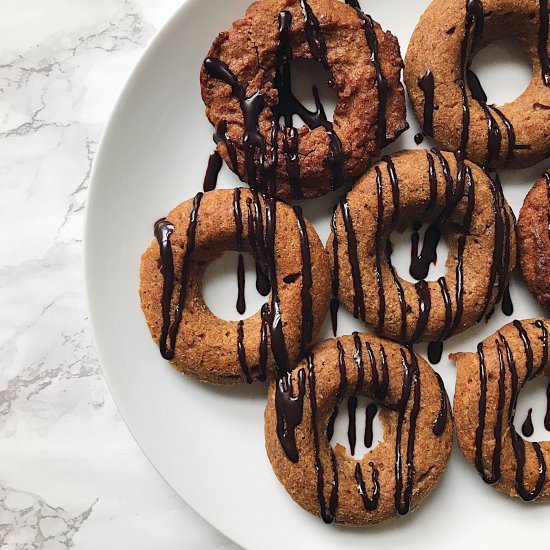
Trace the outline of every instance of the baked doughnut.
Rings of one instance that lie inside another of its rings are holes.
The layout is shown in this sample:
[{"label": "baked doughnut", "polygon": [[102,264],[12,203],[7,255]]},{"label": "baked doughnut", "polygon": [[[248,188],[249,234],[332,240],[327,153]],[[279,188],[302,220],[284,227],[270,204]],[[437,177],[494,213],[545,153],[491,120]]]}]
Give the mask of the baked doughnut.
[{"label": "baked doughnut", "polygon": [[[449,153],[434,151],[405,151],[384,159],[370,169],[357,183],[353,189],[337,206],[327,247],[332,257],[333,273],[333,293],[356,317],[377,330],[380,335],[405,343],[445,339],[470,327],[492,312],[493,306],[501,299],[516,261],[515,218],[504,198],[499,184],[480,168]],[[426,222],[444,235],[449,246],[446,276],[432,282],[422,280],[413,284],[399,277],[391,263],[391,231],[404,229],[414,221]]]},{"label": "baked doughnut", "polygon": [[520,212],[518,223],[518,239],[521,270],[529,290],[543,306],[550,308],[550,173],[546,172],[535,184],[527,196]]},{"label": "baked doughnut", "polygon": [[[345,180],[359,176],[384,145],[392,141],[407,128],[404,93],[400,78],[402,63],[397,39],[361,11],[356,0],[348,0],[348,5],[338,0],[260,0],[249,7],[244,18],[235,22],[230,30],[222,33],[215,39],[201,72],[201,88],[207,116],[216,129],[217,149],[231,169],[253,188],[282,199],[318,197],[337,187]],[[290,59],[315,59],[329,71],[329,83],[338,96],[333,124],[328,121],[315,88],[316,112],[309,111],[294,96],[291,88]],[[292,114],[298,115],[306,125],[300,128],[293,128]]]},{"label": "baked doughnut", "polygon": [[468,462],[474,465],[485,482],[492,485],[499,491],[526,501],[550,499],[550,483],[547,478],[547,465],[550,458],[550,442],[526,442],[516,431],[513,425],[516,401],[519,393],[527,381],[542,374],[550,375],[548,357],[548,319],[531,319],[523,321],[516,321],[505,326],[478,345],[476,353],[457,353],[450,356],[456,362],[457,374],[454,402],[454,411],[459,445]]},{"label": "baked doughnut", "polygon": [[[461,150],[463,155],[480,165],[494,168],[503,166],[518,167],[532,166],[550,155],[550,64],[548,51],[548,0],[434,0],[423,14],[412,36],[406,57],[405,81],[415,112],[423,127],[425,134],[433,136],[448,150]],[[516,42],[528,54],[533,66],[533,78],[525,92],[513,101],[499,107],[489,105],[477,78],[469,69],[473,54],[494,40],[505,37]]]},{"label": "baked doughnut", "polygon": [[[383,340],[371,334],[356,334],[319,343],[292,372],[270,384],[265,415],[266,450],[275,473],[291,497],[308,512],[322,517],[325,522],[354,526],[372,525],[407,513],[416,508],[440,480],[451,454],[453,424],[446,392],[441,379],[422,358],[395,343]],[[335,408],[342,400],[351,395],[362,395],[372,398],[382,405],[381,416],[385,432],[383,441],[359,460],[347,456],[342,445],[331,448],[330,437]]]},{"label": "baked doughnut", "polygon": [[[282,369],[295,363],[316,335],[324,319],[329,300],[330,274],[326,253],[313,227],[303,217],[299,208],[277,202],[245,189],[234,189],[200,193],[193,199],[179,205],[155,226],[156,239],[142,256],[140,290],[141,303],[152,337],[159,345],[162,355],[178,370],[202,381],[221,384],[250,383],[254,379],[266,380],[275,360]],[[238,250],[252,253],[262,266],[271,283],[271,299],[256,314],[242,321],[225,321],[215,316],[204,302],[202,291],[202,281],[207,265],[226,250]]]}]

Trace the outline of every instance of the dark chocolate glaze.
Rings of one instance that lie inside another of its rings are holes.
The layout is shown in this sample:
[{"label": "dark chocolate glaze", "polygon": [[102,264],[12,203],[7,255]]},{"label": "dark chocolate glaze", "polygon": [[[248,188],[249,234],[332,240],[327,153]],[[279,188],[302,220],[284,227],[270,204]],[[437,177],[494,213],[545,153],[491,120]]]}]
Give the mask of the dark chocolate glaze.
[{"label": "dark chocolate glaze", "polygon": [[352,275],[354,290],[354,309],[353,313],[354,317],[365,320],[365,304],[357,248],[358,244],[350,209],[346,198],[342,198],[339,204],[343,219],[347,237],[347,244],[348,254]]},{"label": "dark chocolate glaze", "polygon": [[235,146],[229,135],[227,125],[227,121],[223,119],[217,124],[215,135],[214,133],[214,140],[216,144],[221,142],[225,145],[230,162],[230,166],[233,172],[240,176],[239,173],[239,169],[237,153]]},{"label": "dark chocolate glaze", "polygon": [[514,320],[513,325],[518,331],[520,338],[522,341],[526,358],[527,380],[529,380],[533,377],[534,373],[533,351],[529,337],[525,329],[522,324],[519,320]]},{"label": "dark chocolate glaze", "polygon": [[392,194],[392,200],[394,211],[392,217],[391,223],[393,229],[396,225],[399,214],[400,206],[400,196],[399,181],[393,160],[390,156],[385,156],[381,159],[387,164],[387,170],[391,186]]},{"label": "dark chocolate glaze", "polygon": [[512,159],[515,149],[520,147],[516,147],[516,136],[514,128],[512,124],[508,118],[504,114],[501,110],[494,105],[489,106],[500,118],[503,124],[506,131],[507,136],[508,150],[506,158],[506,162],[508,162]]},{"label": "dark chocolate glaze", "polygon": [[[420,408],[420,373],[416,356],[410,350],[408,359],[405,351],[402,347],[401,351],[403,368],[404,369],[402,394],[398,406],[398,420],[396,430],[396,437],[395,476],[396,480],[394,498],[396,510],[401,515],[407,514],[411,509],[412,492],[415,473],[414,456],[417,420]],[[408,433],[406,449],[406,474],[404,477],[403,470],[402,442],[404,435],[404,429],[405,419],[408,426]],[[408,404],[412,394],[413,401],[407,419]]]},{"label": "dark chocolate glaze", "polygon": [[433,74],[429,69],[420,80],[419,78],[418,84],[424,95],[424,100],[423,131],[426,136],[434,136],[434,79]]},{"label": "dark chocolate glaze", "polygon": [[331,324],[334,336],[336,337],[337,331],[337,316],[339,308],[339,301],[338,297],[339,291],[339,276],[338,239],[336,217],[336,210],[331,218],[331,227],[333,236],[333,240],[332,244],[333,248],[333,266],[331,288],[331,300],[330,304]]},{"label": "dark chocolate glaze", "polygon": [[[384,286],[382,271],[382,252],[380,248],[380,243],[382,242],[384,206],[383,197],[383,183],[381,169],[377,166],[375,168],[377,176],[376,180],[377,184],[377,212],[376,221],[377,225],[375,238],[376,246],[375,271],[377,281],[378,297],[378,331],[382,330],[385,321],[386,305]],[[364,320],[364,316],[361,318]]]},{"label": "dark chocolate glaze", "polygon": [[347,374],[345,358],[345,351],[340,341],[337,339],[338,360],[338,364],[340,376],[340,380],[338,392],[337,397],[338,402],[343,399],[345,390],[347,385]]},{"label": "dark chocolate glaze", "polygon": [[400,334],[399,338],[402,343],[406,340],[407,324],[407,308],[406,297],[401,283],[394,267],[391,261],[391,257],[393,249],[391,241],[388,239],[386,243],[386,261],[393,279],[397,294],[400,307],[401,317],[400,330]]},{"label": "dark chocolate glaze", "polygon": [[303,405],[305,390],[306,375],[304,369],[300,369],[298,376],[297,390],[296,395],[293,388],[292,373],[287,373],[276,381],[275,403],[277,418],[277,434],[282,447],[286,455],[291,462],[296,463],[299,461],[299,454],[296,443],[296,428],[301,424],[303,417]]},{"label": "dark chocolate glaze", "polygon": [[533,410],[531,407],[528,411],[527,417],[526,418],[522,425],[521,429],[523,436],[527,437],[531,437],[532,436],[534,432],[534,428],[532,420],[532,414]]},{"label": "dark chocolate glaze", "polygon": [[431,364],[438,364],[441,360],[443,352],[443,341],[434,341],[429,343],[428,348],[428,358]]},{"label": "dark chocolate glaze", "polygon": [[357,380],[355,388],[354,393],[359,394],[363,387],[365,374],[364,365],[362,354],[362,343],[359,335],[356,331],[353,334],[355,348],[353,357],[357,370]]},{"label": "dark chocolate glaze", "polygon": [[371,468],[371,478],[373,487],[372,490],[372,497],[368,497],[366,489],[360,462],[357,462],[355,469],[355,478],[357,485],[357,490],[363,502],[364,507],[368,511],[374,511],[378,505],[380,494],[380,485],[378,480],[379,472],[372,461],[368,463]]},{"label": "dark chocolate glaze", "polygon": [[434,435],[441,436],[445,431],[448,415],[448,401],[446,392],[445,387],[443,381],[441,377],[438,373],[435,373],[440,389],[440,410],[435,420],[432,428]]},{"label": "dark chocolate glaze", "polygon": [[543,321],[538,320],[533,324],[541,330],[541,335],[540,339],[542,346],[542,352],[541,363],[537,371],[537,374],[543,372],[547,364],[549,355],[548,340],[548,331]]},{"label": "dark chocolate glaze", "polygon": [[374,419],[378,411],[378,406],[374,403],[369,403],[366,408],[365,413],[365,423],[364,444],[366,448],[370,448],[373,443],[373,427]]},{"label": "dark chocolate glaze", "polygon": [[351,395],[348,399],[347,405],[348,411],[348,429],[347,433],[351,456],[355,456],[356,438],[356,421],[357,399],[357,395]]},{"label": "dark chocolate glaze", "polygon": [[505,288],[503,295],[501,307],[504,315],[509,316],[513,315],[514,310],[513,303],[511,298],[509,284]]},{"label": "dark chocolate glaze", "polygon": [[423,280],[418,282],[415,286],[418,298],[419,312],[417,325],[411,341],[414,342],[418,341],[424,333],[428,322],[431,309],[431,295],[428,283]]},{"label": "dark chocolate glaze", "polygon": [[417,133],[416,135],[415,133],[414,140],[417,145],[418,145],[422,144],[424,140],[424,135],[421,133]]},{"label": "dark chocolate glaze", "polygon": [[420,223],[415,223],[414,230],[411,239],[411,262],[409,271],[412,277],[419,281],[425,279],[428,275],[429,269],[431,264],[436,265],[437,259],[437,247],[440,241],[441,235],[441,231],[437,225],[430,225],[427,229],[423,241],[422,250],[419,255],[419,238]]},{"label": "dark chocolate glaze", "polygon": [[269,279],[265,274],[261,265],[257,260],[255,263],[256,271],[256,288],[259,294],[263,296],[267,296],[271,291],[271,287]]},{"label": "dark chocolate glaze", "polygon": [[239,254],[238,259],[237,277],[238,283],[238,296],[236,306],[236,308],[239,314],[244,314],[246,310],[245,291],[245,278],[244,259],[242,254]]},{"label": "dark chocolate glaze", "polygon": [[320,514],[324,522],[330,524],[335,520],[336,511],[338,504],[338,487],[339,487],[336,457],[332,448],[330,449],[331,455],[331,464],[332,474],[331,489],[328,506],[325,497],[325,491],[324,468],[321,460],[318,427],[316,391],[316,383],[314,363],[314,356],[310,352],[307,357],[308,371],[309,393],[311,412],[311,428],[313,433],[314,449],[314,465],[317,475],[317,493],[320,510]]},{"label": "dark chocolate glaze", "polygon": [[199,210],[203,193],[198,193],[194,198],[188,226],[186,246],[183,258],[181,274],[179,278],[181,285],[177,303],[175,309],[173,322],[170,315],[174,286],[174,272],[173,257],[170,242],[170,236],[174,229],[173,225],[161,219],[155,226],[155,234],[160,247],[161,268],[163,275],[163,285],[162,302],[163,322],[159,344],[160,351],[163,358],[169,360],[174,357],[177,337],[186,301],[190,274],[191,262],[195,246],[195,239]]},{"label": "dark chocolate glaze", "polygon": [[253,381],[249,371],[246,355],[246,351],[244,341],[244,323],[242,320],[237,323],[237,353],[240,366],[242,371],[243,379],[246,384],[251,384]]},{"label": "dark chocolate glaze", "polygon": [[550,382],[547,386],[546,392],[547,404],[544,420],[544,425],[546,430],[550,432]]},{"label": "dark chocolate glaze", "polygon": [[548,172],[544,172],[543,176],[545,180],[547,190],[548,212],[547,216],[548,224],[548,235],[550,239],[550,173]]},{"label": "dark chocolate glaze", "polygon": [[217,185],[218,176],[223,164],[223,160],[220,154],[216,151],[214,151],[209,158],[208,164],[204,179],[203,186],[203,191],[206,192],[211,191],[215,189]]},{"label": "dark chocolate glaze", "polygon": [[550,59],[548,51],[549,16],[548,0],[540,0],[540,22],[538,40],[538,50],[542,74],[542,80],[545,86],[550,86]]}]

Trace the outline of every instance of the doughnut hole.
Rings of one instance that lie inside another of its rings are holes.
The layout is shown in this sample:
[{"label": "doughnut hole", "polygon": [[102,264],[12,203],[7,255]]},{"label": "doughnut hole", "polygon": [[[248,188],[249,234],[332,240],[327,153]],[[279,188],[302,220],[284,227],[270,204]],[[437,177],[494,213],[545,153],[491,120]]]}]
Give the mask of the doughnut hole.
[{"label": "doughnut hole", "polygon": [[239,252],[233,251],[226,251],[218,258],[212,261],[207,267],[203,281],[202,291],[205,302],[212,313],[221,319],[228,321],[245,319],[250,317],[260,310],[267,298],[259,293],[257,289],[256,262],[251,254],[243,252],[244,270],[245,277],[244,292],[246,310],[242,315],[237,312],[238,288],[238,272]]},{"label": "doughnut hole", "polygon": [[[503,105],[516,99],[527,89],[533,77],[533,68],[530,60],[520,44],[510,40],[496,40],[478,50],[474,55],[470,68],[477,76],[487,97],[488,104]],[[472,91],[474,97],[476,92]]]},{"label": "doughnut hole", "polygon": [[[337,413],[334,423],[334,431],[331,440],[331,444],[333,448],[340,444],[346,451],[346,456],[360,460],[367,453],[377,447],[384,437],[384,427],[380,418],[381,406],[377,405],[377,410],[373,422],[367,422],[367,410],[369,405],[374,405],[373,400],[360,395],[357,398],[357,405],[353,414],[353,406],[350,407],[352,396],[346,396],[338,406]],[[365,442],[367,429],[367,424],[372,425],[372,443],[368,447]],[[355,423],[355,447],[353,453],[351,448],[350,439],[353,441],[350,428]]]},{"label": "doughnut hole", "polygon": [[[544,422],[548,404],[547,393],[547,389],[550,382],[550,378],[543,376],[538,376],[537,378],[528,382],[521,391],[518,397],[514,422],[514,426],[518,434],[525,439],[529,441],[550,441],[550,431],[546,430]],[[527,436],[522,433],[522,427],[528,415],[529,409],[532,409],[532,424],[534,430],[532,436]]]},{"label": "doughnut hole", "polygon": [[[418,279],[414,278],[411,274],[411,256],[413,249],[412,241],[414,233],[413,227],[408,227],[405,231],[401,232],[396,230],[390,235],[393,251],[391,257],[391,261],[398,275],[409,282],[416,283]],[[430,263],[428,275],[423,279],[427,281],[434,281],[441,277],[445,276],[447,272],[446,264],[449,251],[449,247],[445,238],[445,231],[442,229],[440,239],[436,249],[437,258],[435,263]],[[430,234],[426,240],[426,235],[430,224],[424,223],[420,228],[418,232],[419,236],[418,253],[422,252],[425,243],[429,244]],[[426,251],[430,246],[425,246]]]},{"label": "doughnut hole", "polygon": [[[328,85],[330,74],[318,61],[309,59],[295,59],[290,62],[292,82],[292,90],[296,98],[310,111],[315,112],[316,108],[312,87],[314,86],[318,89],[320,99],[325,111],[328,120],[332,122],[337,99],[337,95]],[[293,115],[293,124],[295,128],[299,128],[305,125],[298,115]]]}]

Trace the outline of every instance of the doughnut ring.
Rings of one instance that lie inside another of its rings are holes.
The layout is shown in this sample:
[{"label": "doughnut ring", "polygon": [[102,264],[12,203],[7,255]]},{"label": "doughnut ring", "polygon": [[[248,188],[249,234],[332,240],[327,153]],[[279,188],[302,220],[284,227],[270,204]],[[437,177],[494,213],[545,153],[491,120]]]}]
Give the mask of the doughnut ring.
[{"label": "doughnut ring", "polygon": [[[181,204],[155,225],[156,238],[141,258],[140,291],[141,305],[153,339],[158,343],[161,353],[176,369],[201,381],[222,384],[250,383],[254,379],[265,380],[275,361],[282,369],[295,363],[317,334],[324,319],[330,295],[330,274],[326,252],[313,227],[303,217],[300,209],[264,197],[245,189],[211,191]],[[202,293],[202,279],[208,264],[227,249],[253,253],[269,279],[271,288],[270,300],[256,314],[242,321],[225,321],[215,316],[206,305]]]},{"label": "doughnut ring", "polygon": [[[404,92],[400,79],[403,64],[397,39],[361,11],[357,0],[347,0],[347,4],[336,0],[263,0],[250,5],[244,18],[235,22],[229,31],[221,33],[215,40],[202,67],[201,88],[207,116],[216,129],[217,151],[236,174],[251,187],[271,196],[283,199],[294,199],[318,197],[340,186],[344,180],[354,179],[364,172],[371,158],[378,155],[381,148],[395,139],[407,128]],[[292,94],[290,64],[291,59],[315,59],[328,71],[330,85],[338,97],[333,122],[328,121],[315,88],[316,111],[310,111]],[[298,115],[306,125],[300,128],[293,128],[292,115]]]},{"label": "doughnut ring", "polygon": [[[265,415],[265,434],[267,454],[276,475],[291,497],[307,511],[322,518],[326,522],[354,526],[369,526],[405,514],[417,508],[428,493],[435,488],[446,468],[452,448],[453,422],[447,395],[442,380],[422,358],[396,343],[383,340],[372,334],[355,334],[317,344],[293,371],[270,384]],[[359,460],[347,456],[341,444],[332,449],[330,441],[335,408],[346,396],[368,396],[382,405],[381,416],[385,433],[383,441]]]},{"label": "doughnut ring", "polygon": [[457,353],[450,356],[456,362],[457,374],[454,403],[454,410],[458,442],[467,461],[475,466],[484,481],[499,491],[526,501],[550,500],[550,483],[547,478],[547,466],[550,460],[550,442],[527,442],[518,434],[513,426],[517,397],[526,382],[542,374],[548,374],[548,319],[529,319],[508,324],[479,344],[476,353]]},{"label": "doughnut ring", "polygon": [[[337,206],[332,224],[332,232],[327,245],[333,266],[333,295],[368,326],[374,327],[380,335],[405,343],[420,341],[441,341],[472,326],[491,313],[495,304],[501,299],[516,261],[515,217],[504,198],[499,183],[493,180],[480,168],[451,154],[433,151],[405,151],[384,159],[370,169],[357,183],[353,189]],[[391,263],[391,231],[404,229],[414,221],[430,223],[431,231],[441,231],[449,246],[446,275],[433,283],[422,279],[413,284],[399,277]]]},{"label": "doughnut ring", "polygon": [[[518,168],[532,166],[550,155],[550,65],[548,41],[549,16],[547,0],[434,0],[423,14],[412,36],[406,58],[405,80],[412,104],[425,134],[435,137],[446,149],[457,150],[477,164],[491,168],[506,166]],[[533,67],[533,77],[529,86],[517,99],[502,106],[487,105],[487,98],[476,76],[469,68],[474,53],[494,40],[501,39],[504,35],[514,40],[530,59]]]},{"label": "doughnut ring", "polygon": [[525,199],[518,221],[518,241],[521,270],[529,290],[543,306],[550,307],[550,219],[549,215],[550,207],[550,172],[545,172],[541,179],[537,181]]}]

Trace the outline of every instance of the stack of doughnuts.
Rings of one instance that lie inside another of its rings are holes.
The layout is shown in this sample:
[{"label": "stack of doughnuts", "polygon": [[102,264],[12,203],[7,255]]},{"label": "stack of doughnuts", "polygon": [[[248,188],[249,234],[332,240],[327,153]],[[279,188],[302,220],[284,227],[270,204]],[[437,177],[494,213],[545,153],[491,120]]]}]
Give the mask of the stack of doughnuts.
[{"label": "stack of doughnuts", "polygon": [[[526,502],[550,497],[546,471],[548,443],[527,443],[513,428],[517,395],[527,381],[550,370],[547,321],[541,318],[511,323],[478,345],[477,352],[452,354],[458,369],[453,415],[442,379],[412,347],[417,342],[441,343],[489,318],[506,293],[511,273],[519,263],[529,289],[544,306],[550,305],[550,176],[547,172],[527,197],[517,225],[495,170],[499,167],[528,167],[550,156],[550,65],[548,50],[548,6],[546,0],[434,0],[419,21],[403,64],[397,39],[361,10],[357,0],[257,0],[230,29],[217,35],[200,70],[201,91],[216,142],[203,192],[177,206],[155,224],[154,239],[141,259],[140,297],[147,324],[162,356],[179,371],[207,384],[268,383],[265,429],[266,452],[279,481],[298,504],[326,522],[352,526],[373,525],[413,511],[441,480],[451,454],[454,425],[462,451],[487,483]],[[202,278],[210,262],[229,250],[251,253],[265,281],[267,301],[258,313],[241,321],[223,321],[210,311],[202,295]],[[533,59],[533,82],[517,100],[504,106],[491,106],[469,64],[475,51],[501,35],[503,26]],[[331,441],[338,406],[363,395],[381,407],[384,441],[357,460]],[[333,120],[329,120],[314,86],[315,111],[307,108],[293,95],[291,60],[311,59],[322,65],[337,99]],[[401,277],[392,264],[391,233],[426,224],[429,228],[422,253],[416,255],[415,284]],[[402,68],[409,95],[424,134],[435,139],[442,148],[403,151],[381,157],[383,149],[407,130]],[[300,208],[289,201],[315,198],[341,188],[326,248]],[[340,303],[371,331],[336,337],[336,314]],[[449,244],[446,275],[433,282],[426,279],[440,237]],[[247,187],[215,191],[215,179],[223,160]],[[316,341],[330,306],[335,338]],[[296,116],[305,124],[296,129]]]}]

